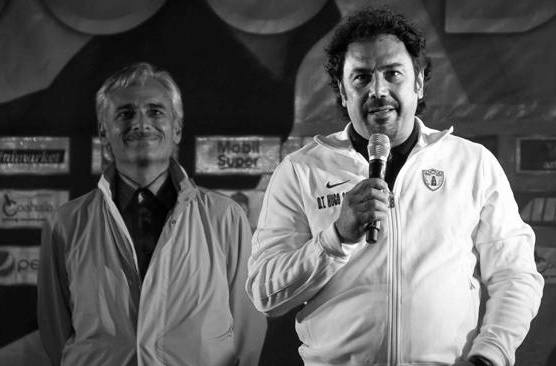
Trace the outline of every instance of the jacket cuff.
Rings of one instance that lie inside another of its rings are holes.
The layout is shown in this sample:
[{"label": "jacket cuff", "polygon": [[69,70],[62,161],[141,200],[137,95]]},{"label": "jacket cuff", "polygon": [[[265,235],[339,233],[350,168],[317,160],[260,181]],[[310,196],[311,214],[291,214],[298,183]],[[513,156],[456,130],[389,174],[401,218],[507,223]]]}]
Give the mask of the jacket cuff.
[{"label": "jacket cuff", "polygon": [[339,259],[343,259],[348,260],[347,255],[342,248],[341,242],[333,223],[329,227],[321,232],[319,243],[323,250],[326,255]]},{"label": "jacket cuff", "polygon": [[468,355],[468,359],[474,355],[479,356],[486,358],[492,362],[493,366],[505,366],[508,364],[505,356],[499,348],[490,344],[480,343],[482,344],[477,344],[473,345]]},{"label": "jacket cuff", "polygon": [[476,355],[472,355],[472,356],[468,358],[468,361],[472,363],[475,366],[494,366],[492,362],[488,359],[482,356]]}]

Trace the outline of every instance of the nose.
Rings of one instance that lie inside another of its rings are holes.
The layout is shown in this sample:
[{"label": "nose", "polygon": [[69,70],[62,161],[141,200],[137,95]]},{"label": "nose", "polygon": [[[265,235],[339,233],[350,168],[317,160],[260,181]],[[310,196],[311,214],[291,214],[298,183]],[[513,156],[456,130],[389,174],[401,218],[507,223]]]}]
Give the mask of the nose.
[{"label": "nose", "polygon": [[133,121],[132,129],[138,131],[148,131],[152,129],[152,126],[151,121],[146,111],[142,110],[137,110],[134,118]]},{"label": "nose", "polygon": [[375,72],[370,83],[369,93],[369,97],[379,99],[387,96],[388,94],[387,87],[387,83],[383,76],[379,73]]}]

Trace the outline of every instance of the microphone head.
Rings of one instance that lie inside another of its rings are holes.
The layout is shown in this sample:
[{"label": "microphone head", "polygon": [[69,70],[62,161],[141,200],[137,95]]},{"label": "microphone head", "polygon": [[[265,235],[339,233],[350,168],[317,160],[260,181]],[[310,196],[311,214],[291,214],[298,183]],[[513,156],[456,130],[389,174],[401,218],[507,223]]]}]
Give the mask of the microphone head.
[{"label": "microphone head", "polygon": [[387,135],[379,133],[375,133],[370,136],[368,145],[367,149],[368,149],[369,160],[373,160],[377,159],[387,161],[388,155],[389,157],[391,147],[389,138]]}]

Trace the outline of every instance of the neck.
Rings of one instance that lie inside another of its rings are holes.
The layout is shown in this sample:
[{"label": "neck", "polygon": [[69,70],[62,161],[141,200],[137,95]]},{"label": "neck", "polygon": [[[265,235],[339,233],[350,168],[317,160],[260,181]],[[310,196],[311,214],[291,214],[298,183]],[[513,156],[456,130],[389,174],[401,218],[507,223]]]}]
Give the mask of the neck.
[{"label": "neck", "polygon": [[168,175],[169,161],[166,164],[153,166],[146,166],[148,167],[134,165],[130,166],[123,165],[121,166],[116,165],[116,169],[119,175],[131,185],[135,188],[148,188],[152,193],[156,194]]}]

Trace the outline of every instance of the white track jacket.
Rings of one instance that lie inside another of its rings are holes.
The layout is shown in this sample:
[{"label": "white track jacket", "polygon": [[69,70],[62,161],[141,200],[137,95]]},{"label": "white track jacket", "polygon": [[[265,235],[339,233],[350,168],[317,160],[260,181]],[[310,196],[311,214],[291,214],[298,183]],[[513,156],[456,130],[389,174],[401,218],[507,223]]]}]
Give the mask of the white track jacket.
[{"label": "white track jacket", "polygon": [[[344,194],[368,176],[368,162],[352,148],[346,130],[325,137],[317,135],[313,142],[285,158],[274,173],[266,192],[253,244],[246,289],[256,307],[268,315],[280,315],[301,304],[306,305],[296,316],[296,329],[302,344],[299,351],[306,365],[453,365],[473,354],[484,355],[498,366],[514,364],[516,349],[523,340],[540,304],[544,281],[536,269],[533,255],[534,233],[522,220],[505,174],[493,155],[480,145],[452,135],[450,130],[441,132],[427,128],[418,120],[420,130],[418,141],[398,175],[393,188],[389,218],[383,225],[388,233],[375,244],[366,244],[364,236],[356,245],[341,244],[332,224],[337,219]],[[485,288],[489,299],[481,305],[481,288]]]},{"label": "white track jacket", "polygon": [[38,283],[38,319],[42,341],[53,365],[84,366],[171,366],[216,366],[257,365],[267,321],[250,304],[244,290],[251,229],[242,209],[229,198],[196,187],[177,163],[172,162],[170,174],[179,187],[177,201],[164,226],[144,279],[140,279],[134,247],[122,217],[112,199],[110,180],[114,172],[105,172],[95,190],[62,206],[43,227]]}]

